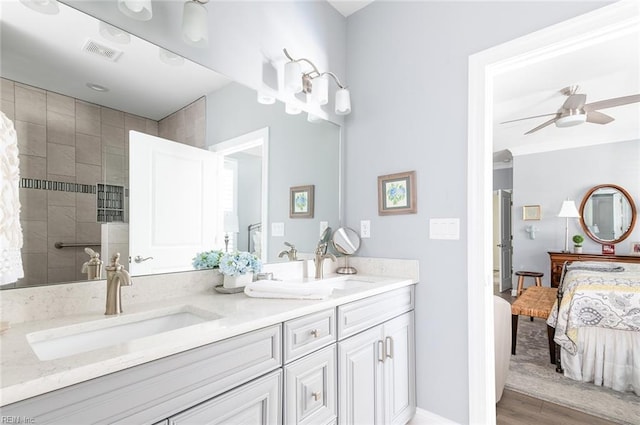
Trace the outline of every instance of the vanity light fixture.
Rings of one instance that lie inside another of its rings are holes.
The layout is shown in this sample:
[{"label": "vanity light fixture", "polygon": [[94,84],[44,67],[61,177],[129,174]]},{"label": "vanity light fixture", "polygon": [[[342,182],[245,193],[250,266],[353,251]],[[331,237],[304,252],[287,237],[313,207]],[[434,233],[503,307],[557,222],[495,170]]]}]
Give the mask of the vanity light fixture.
[{"label": "vanity light fixture", "polygon": [[[329,71],[324,72],[320,72],[316,66],[309,60],[305,58],[293,59],[289,54],[285,48],[283,51],[285,55],[290,61],[285,64],[284,73],[284,83],[286,90],[294,94],[302,92],[308,94],[308,101],[322,105],[328,104],[328,76],[332,77],[338,87],[335,96],[335,113],[339,115],[346,115],[351,112],[350,91],[339,80],[335,74]],[[305,62],[313,68],[308,72],[302,72],[302,67],[301,62]]]},{"label": "vanity light fixture", "polygon": [[149,21],[152,17],[152,9],[151,0],[118,0],[118,9],[125,15],[133,19],[141,21]]},{"label": "vanity light fixture", "polygon": [[198,47],[205,47],[208,43],[208,22],[207,9],[203,6],[210,0],[189,0],[184,3],[182,27],[183,38],[186,43]]},{"label": "vanity light fixture", "polygon": [[174,53],[163,48],[159,48],[159,57],[162,62],[170,66],[182,66],[184,63],[184,58],[181,56]]},{"label": "vanity light fixture", "polygon": [[286,104],[285,102],[285,112],[290,115],[295,115],[300,114],[302,110],[298,107],[297,106],[287,102]]},{"label": "vanity light fixture", "polygon": [[31,9],[44,14],[54,15],[59,13],[59,8],[57,0],[19,0],[22,4]]},{"label": "vanity light fixture", "polygon": [[576,206],[574,201],[568,199],[563,201],[560,212],[558,213],[558,217],[564,218],[566,219],[565,228],[565,243],[563,252],[569,252],[569,235],[568,226],[569,218],[579,218],[580,214]]},{"label": "vanity light fixture", "polygon": [[263,92],[258,92],[257,95],[257,99],[258,103],[266,105],[270,105],[275,103],[276,99],[276,98]]}]

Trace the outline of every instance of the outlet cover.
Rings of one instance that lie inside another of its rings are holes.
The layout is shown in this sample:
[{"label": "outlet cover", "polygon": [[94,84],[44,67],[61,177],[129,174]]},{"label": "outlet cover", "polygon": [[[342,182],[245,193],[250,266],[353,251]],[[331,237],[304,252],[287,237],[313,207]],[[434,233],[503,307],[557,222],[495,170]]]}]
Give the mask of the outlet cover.
[{"label": "outlet cover", "polygon": [[362,220],[360,223],[360,237],[363,238],[370,238],[371,230],[371,225],[370,220]]},{"label": "outlet cover", "polygon": [[276,237],[284,237],[285,235],[285,226],[283,222],[274,222],[273,224],[272,222],[271,236]]}]

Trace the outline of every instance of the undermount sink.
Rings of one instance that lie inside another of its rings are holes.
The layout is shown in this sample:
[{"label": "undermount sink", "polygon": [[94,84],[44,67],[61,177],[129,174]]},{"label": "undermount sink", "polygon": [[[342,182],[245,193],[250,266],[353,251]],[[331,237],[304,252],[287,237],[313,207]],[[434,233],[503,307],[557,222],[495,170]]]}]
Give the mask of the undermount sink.
[{"label": "undermount sink", "polygon": [[352,288],[358,288],[364,285],[371,283],[370,281],[362,280],[351,278],[344,279],[343,277],[338,279],[330,279],[325,281],[321,281],[313,282],[312,284],[320,285],[324,287],[329,287],[334,289],[341,290]]},{"label": "undermount sink", "polygon": [[80,324],[34,332],[27,335],[27,339],[34,352],[40,360],[52,360],[111,346],[213,320],[220,319],[219,315],[189,306],[182,306],[177,308],[158,310],[142,313],[106,318]]}]

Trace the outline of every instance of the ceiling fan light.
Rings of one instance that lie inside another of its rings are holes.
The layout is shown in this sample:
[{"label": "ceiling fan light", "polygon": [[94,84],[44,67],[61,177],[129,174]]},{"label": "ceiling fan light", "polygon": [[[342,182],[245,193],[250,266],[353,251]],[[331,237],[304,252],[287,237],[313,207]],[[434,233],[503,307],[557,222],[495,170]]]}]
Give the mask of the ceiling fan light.
[{"label": "ceiling fan light", "polygon": [[125,15],[133,19],[142,21],[146,21],[152,19],[152,9],[151,0],[118,0],[118,9]]},{"label": "ceiling fan light", "polygon": [[208,43],[208,24],[207,9],[198,1],[194,0],[190,0],[184,3],[182,28],[183,38],[186,43],[198,47],[205,47]]},{"label": "ceiling fan light", "polygon": [[586,122],[586,118],[587,118],[585,113],[581,113],[577,114],[572,114],[563,116],[557,119],[555,122],[556,127],[563,128],[570,127],[582,124],[582,123]]}]

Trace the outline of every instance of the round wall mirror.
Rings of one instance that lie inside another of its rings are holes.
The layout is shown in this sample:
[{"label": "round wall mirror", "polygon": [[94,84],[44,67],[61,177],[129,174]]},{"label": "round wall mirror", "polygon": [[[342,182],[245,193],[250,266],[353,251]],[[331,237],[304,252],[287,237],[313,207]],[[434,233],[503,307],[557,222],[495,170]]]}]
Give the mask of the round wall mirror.
[{"label": "round wall mirror", "polygon": [[357,232],[351,228],[341,227],[336,230],[333,235],[332,238],[333,245],[336,251],[345,256],[345,266],[337,268],[336,273],[343,274],[353,274],[357,273],[357,270],[348,264],[349,256],[353,255],[359,249],[360,243],[360,238]]},{"label": "round wall mirror", "polygon": [[584,197],[580,206],[580,222],[586,234],[593,240],[599,243],[619,243],[630,235],[634,227],[636,219],[636,209],[633,199],[627,191],[619,186],[611,184],[603,184],[591,188]]}]

